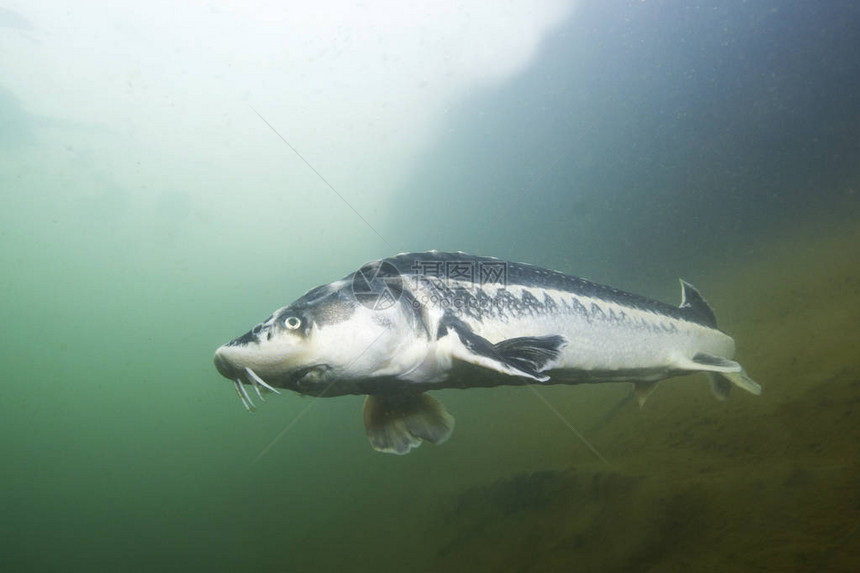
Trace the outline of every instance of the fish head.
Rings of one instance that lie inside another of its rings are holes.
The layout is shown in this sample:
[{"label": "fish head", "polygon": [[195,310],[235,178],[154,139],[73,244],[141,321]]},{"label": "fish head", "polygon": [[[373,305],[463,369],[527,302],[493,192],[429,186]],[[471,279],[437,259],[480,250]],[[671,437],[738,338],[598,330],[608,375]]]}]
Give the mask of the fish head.
[{"label": "fish head", "polygon": [[355,293],[349,280],[344,280],[314,289],[293,303],[277,310],[246,333],[218,348],[214,358],[216,368],[223,376],[241,384],[269,386],[273,388],[284,388],[307,394],[328,394],[332,381],[364,379],[376,376],[397,375],[412,368],[424,358],[412,351],[416,329],[413,305],[400,299],[391,304],[370,304]]}]

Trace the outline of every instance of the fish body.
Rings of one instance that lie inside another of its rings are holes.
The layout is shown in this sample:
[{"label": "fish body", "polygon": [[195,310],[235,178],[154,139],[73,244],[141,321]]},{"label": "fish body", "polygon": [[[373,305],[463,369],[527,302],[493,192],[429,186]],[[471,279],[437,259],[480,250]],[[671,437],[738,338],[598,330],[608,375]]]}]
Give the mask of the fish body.
[{"label": "fish body", "polygon": [[632,382],[641,405],[661,379],[696,372],[708,373],[714,393],[724,400],[733,384],[758,395],[762,390],[732,358],[736,347],[732,338],[718,329],[714,313],[695,288],[682,280],[682,303],[676,307],[556,271],[492,258],[434,251],[423,253],[406,253],[372,262],[336,282],[317,287],[216,351],[215,366],[221,374],[232,380],[246,408],[254,408],[245,386],[252,386],[259,394],[287,389],[316,396],[366,394],[365,427],[374,449],[403,455],[423,441],[442,443],[453,431],[453,419],[440,403],[426,394],[428,390],[534,384]]}]

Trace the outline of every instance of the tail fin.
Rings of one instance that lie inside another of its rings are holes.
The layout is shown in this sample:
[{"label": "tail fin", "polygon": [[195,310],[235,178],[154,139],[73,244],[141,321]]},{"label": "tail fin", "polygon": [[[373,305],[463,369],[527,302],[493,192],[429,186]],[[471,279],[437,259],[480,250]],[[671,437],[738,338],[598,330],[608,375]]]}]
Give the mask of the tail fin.
[{"label": "tail fin", "polygon": [[742,368],[739,372],[708,372],[711,383],[712,390],[717,397],[721,399],[727,398],[729,393],[729,388],[733,385],[741,388],[755,395],[760,395],[762,392],[762,388],[758,383],[751,379]]},{"label": "tail fin", "polygon": [[[703,353],[699,353],[693,357],[687,365],[692,370],[704,371],[708,374],[712,391],[717,398],[721,400],[727,399],[732,385],[737,386],[755,395],[760,395],[762,391],[761,386],[749,377],[738,363],[724,358]],[[681,279],[682,293],[682,300],[679,308],[687,314],[690,319],[717,329],[717,322],[715,314],[712,309],[695,287]]]},{"label": "tail fin", "polygon": [[716,397],[723,400],[729,396],[729,390],[732,385],[739,387],[755,395],[760,395],[762,391],[761,386],[749,377],[739,363],[722,357],[705,353],[697,353],[690,359],[683,357],[675,357],[674,364],[679,368],[691,372],[703,372],[707,373],[711,382],[711,388]]}]

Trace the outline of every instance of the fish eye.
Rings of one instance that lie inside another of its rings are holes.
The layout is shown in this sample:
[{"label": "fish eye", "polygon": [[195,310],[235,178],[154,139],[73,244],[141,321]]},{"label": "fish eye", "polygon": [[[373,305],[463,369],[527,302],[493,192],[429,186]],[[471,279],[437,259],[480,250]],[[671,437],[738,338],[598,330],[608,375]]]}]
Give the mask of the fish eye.
[{"label": "fish eye", "polygon": [[293,330],[298,329],[301,325],[301,321],[298,317],[292,316],[287,316],[283,321],[284,326],[288,329]]}]

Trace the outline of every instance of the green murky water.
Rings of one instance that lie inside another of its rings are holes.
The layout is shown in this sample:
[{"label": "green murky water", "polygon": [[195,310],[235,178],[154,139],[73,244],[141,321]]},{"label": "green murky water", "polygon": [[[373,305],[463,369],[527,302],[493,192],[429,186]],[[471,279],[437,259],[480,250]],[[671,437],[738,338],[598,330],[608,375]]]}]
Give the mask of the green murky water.
[{"label": "green murky water", "polygon": [[[598,571],[856,571],[860,562],[860,237],[858,233],[857,64],[847,47],[857,38],[857,8],[845,1],[812,10],[804,3],[691,5],[609,2],[477,12],[452,34],[452,14],[334,3],[306,13],[262,6],[66,6],[50,2],[38,8],[16,4],[0,9],[0,46],[5,68],[0,83],[0,322],[4,391],[0,407],[0,569],[7,571]],[[212,364],[213,350],[286,303],[383,255],[431,248],[466,251],[541,264],[673,303],[679,275],[699,286],[738,345],[740,361],[765,390],[760,398],[735,391],[728,402],[714,401],[703,376],[669,380],[638,409],[626,385],[540,388],[540,392],[609,462],[601,462],[535,394],[521,387],[437,392],[458,423],[450,441],[399,457],[374,453],[364,435],[360,396],[326,400],[280,395],[249,415]],[[334,189],[298,158],[273,130],[297,148]]]}]

